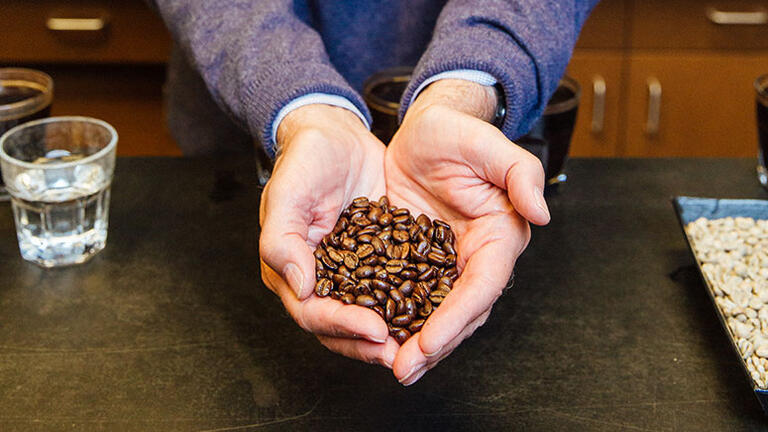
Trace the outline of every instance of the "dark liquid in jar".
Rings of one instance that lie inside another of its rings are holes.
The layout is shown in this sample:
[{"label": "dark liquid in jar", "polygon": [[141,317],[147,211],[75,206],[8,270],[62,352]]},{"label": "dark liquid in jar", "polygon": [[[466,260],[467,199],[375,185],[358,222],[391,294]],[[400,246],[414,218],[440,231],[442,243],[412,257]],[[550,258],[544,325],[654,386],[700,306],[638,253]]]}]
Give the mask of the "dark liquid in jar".
[{"label": "dark liquid in jar", "polygon": [[768,167],[768,107],[759,101],[757,103],[757,117],[760,154],[760,162],[764,167]]},{"label": "dark liquid in jar", "polygon": [[[570,144],[576,120],[578,104],[571,109],[560,113],[546,114],[536,121],[528,135],[522,138],[523,142],[529,137],[542,140],[547,144],[547,159],[545,163],[547,179],[552,179],[561,173],[569,151]],[[550,99],[548,105],[564,102],[575,97],[575,92],[568,87],[560,86]]]},{"label": "dark liquid in jar", "polygon": [[[0,86],[0,106],[8,105],[16,103],[42,95],[44,92],[37,87],[21,86]],[[8,130],[20,124],[33,120],[44,118],[50,116],[51,103],[49,103],[38,110],[24,116],[7,119],[0,119],[0,136]],[[0,172],[0,196],[4,191],[2,187],[3,183],[2,175]]]}]

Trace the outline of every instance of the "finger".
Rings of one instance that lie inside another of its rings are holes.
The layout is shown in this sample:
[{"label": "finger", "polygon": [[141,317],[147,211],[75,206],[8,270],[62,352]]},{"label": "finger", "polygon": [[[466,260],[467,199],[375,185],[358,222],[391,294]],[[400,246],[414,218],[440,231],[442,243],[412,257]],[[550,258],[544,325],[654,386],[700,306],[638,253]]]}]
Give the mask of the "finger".
[{"label": "finger", "polygon": [[274,271],[263,263],[262,268],[262,276],[265,281],[279,296],[288,312],[301,328],[311,333],[336,337],[355,338],[363,338],[373,342],[381,344],[387,340],[388,334],[387,326],[378,314],[366,308],[354,305],[347,305],[327,297],[325,298],[313,297],[300,301],[295,297],[285,281]]},{"label": "finger", "polygon": [[[509,234],[486,243],[469,255],[463,271],[452,289],[422,328],[420,342],[421,350],[428,355],[435,355],[450,341],[460,334],[462,330],[484,312],[491,307],[503,290],[513,270],[514,262],[522,251],[529,237],[527,223],[517,218],[510,217],[499,221],[493,226],[487,226],[492,230],[500,230]],[[499,228],[498,224],[506,225]]]},{"label": "finger", "polygon": [[421,337],[419,332],[405,343],[398,352],[392,368],[395,375],[399,382],[405,386],[412,385],[417,381],[429,370],[433,368],[441,361],[453,352],[458,345],[464,340],[473,334],[475,330],[484,324],[490,314],[490,308],[476,319],[468,326],[455,338],[451,341],[438,353],[430,357],[424,355],[419,346]]},{"label": "finger", "polygon": [[282,278],[288,282],[295,296],[300,299],[306,298],[312,291],[315,279],[315,261],[307,241],[311,213],[309,207],[312,203],[297,197],[293,192],[287,189],[293,189],[288,181],[279,175],[272,179],[262,193],[260,214],[262,221],[259,249],[260,256],[268,266],[278,272]]},{"label": "finger", "polygon": [[318,338],[322,344],[332,351],[347,357],[363,361],[368,363],[377,364],[391,369],[399,347],[396,341],[390,337],[385,343],[381,344],[358,339],[340,338],[320,335]]},{"label": "finger", "polygon": [[529,152],[510,141],[497,129],[488,125],[484,125],[468,140],[463,140],[461,152],[467,160],[474,171],[484,179],[507,191],[508,198],[518,213],[531,222],[538,225],[546,225],[550,220],[550,214],[543,193],[545,182],[545,175],[540,161]]}]

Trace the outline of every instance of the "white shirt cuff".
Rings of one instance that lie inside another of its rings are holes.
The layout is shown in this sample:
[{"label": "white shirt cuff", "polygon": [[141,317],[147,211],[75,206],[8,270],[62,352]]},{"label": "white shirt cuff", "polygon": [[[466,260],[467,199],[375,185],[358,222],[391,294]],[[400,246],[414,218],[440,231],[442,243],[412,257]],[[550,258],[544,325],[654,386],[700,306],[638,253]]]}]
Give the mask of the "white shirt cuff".
[{"label": "white shirt cuff", "polygon": [[498,81],[491,75],[482,71],[470,69],[458,69],[444,72],[432,76],[421,83],[414,93],[410,101],[409,107],[410,106],[422,90],[432,83],[442,79],[459,79],[474,82],[486,86],[494,86]]},{"label": "white shirt cuff", "polygon": [[299,97],[286,104],[278,113],[272,125],[272,132],[271,134],[272,142],[276,144],[276,135],[280,123],[288,114],[294,110],[307,105],[316,104],[324,104],[348,109],[358,116],[366,127],[370,130],[370,126],[367,120],[361,111],[349,100],[341,96],[323,93],[311,93]]}]

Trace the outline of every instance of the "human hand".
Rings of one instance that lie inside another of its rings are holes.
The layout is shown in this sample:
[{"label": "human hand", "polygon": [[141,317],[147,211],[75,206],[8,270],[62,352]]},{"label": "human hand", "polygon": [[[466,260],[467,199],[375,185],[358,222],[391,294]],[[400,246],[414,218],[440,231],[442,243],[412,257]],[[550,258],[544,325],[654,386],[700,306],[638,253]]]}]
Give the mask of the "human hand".
[{"label": "human hand", "polygon": [[357,196],[379,197],[385,193],[385,184],[383,166],[384,146],[364,126],[358,117],[345,109],[324,105],[309,105],[291,112],[280,124],[277,135],[280,151],[271,177],[262,194],[260,209],[261,234],[259,247],[263,280],[269,288],[279,296],[290,315],[305,330],[315,334],[323,345],[340,354],[391,368],[399,345],[388,334],[387,326],[374,311],[362,307],[345,305],[338,301],[313,295],[315,280],[315,261],[313,251],[325,234],[331,231],[343,209]]},{"label": "human hand", "polygon": [[448,222],[456,234],[457,266],[461,273],[450,293],[428,319],[423,328],[399,348],[392,370],[398,380],[405,385],[413,384],[427,371],[448,355],[466,338],[485,322],[494,303],[501,294],[511,275],[515,261],[528,244],[530,237],[528,221],[542,225],[549,222],[550,216],[543,197],[544,173],[540,162],[532,155],[508,140],[500,131],[487,122],[493,114],[496,103],[495,92],[477,84],[458,80],[441,80],[430,85],[410,107],[399,130],[388,147],[385,157],[387,192],[393,205],[409,208],[412,214],[422,213]]}]

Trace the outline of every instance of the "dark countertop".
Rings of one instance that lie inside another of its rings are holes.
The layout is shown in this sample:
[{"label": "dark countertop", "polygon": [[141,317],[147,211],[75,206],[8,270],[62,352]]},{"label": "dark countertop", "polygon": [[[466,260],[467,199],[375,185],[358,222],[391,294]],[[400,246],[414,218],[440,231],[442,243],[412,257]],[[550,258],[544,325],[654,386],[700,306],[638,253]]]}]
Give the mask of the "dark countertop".
[{"label": "dark countertop", "polygon": [[108,248],[84,266],[46,271],[19,258],[9,204],[0,203],[0,430],[370,430],[763,430],[768,425],[718,322],[688,252],[668,198],[677,194],[720,197],[768,197],[755,180],[753,160],[574,160],[568,164],[569,182],[549,199],[554,222],[548,227],[534,230],[532,244],[517,264],[517,284],[499,300],[487,324],[412,388],[402,388],[387,370],[334,355],[297,327],[260,280],[257,245],[258,190],[250,159],[236,163],[216,181],[213,173],[228,166],[221,161],[169,159],[119,159],[113,190]]}]

